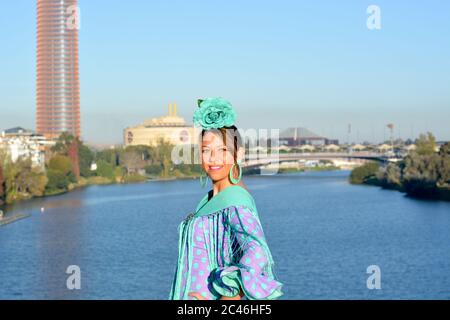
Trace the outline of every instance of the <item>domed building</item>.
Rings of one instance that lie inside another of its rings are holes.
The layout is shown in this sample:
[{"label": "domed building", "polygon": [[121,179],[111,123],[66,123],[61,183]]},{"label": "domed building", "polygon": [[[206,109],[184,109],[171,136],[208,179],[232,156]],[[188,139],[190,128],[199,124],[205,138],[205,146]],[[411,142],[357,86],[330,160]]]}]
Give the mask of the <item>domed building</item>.
[{"label": "domed building", "polygon": [[158,145],[161,139],[174,145],[185,144],[194,144],[195,131],[193,125],[188,125],[182,117],[177,116],[177,107],[175,103],[173,104],[169,104],[168,111],[168,115],[160,117],[148,119],[139,125],[125,128],[123,132],[124,146],[133,145],[145,145],[154,146]]}]

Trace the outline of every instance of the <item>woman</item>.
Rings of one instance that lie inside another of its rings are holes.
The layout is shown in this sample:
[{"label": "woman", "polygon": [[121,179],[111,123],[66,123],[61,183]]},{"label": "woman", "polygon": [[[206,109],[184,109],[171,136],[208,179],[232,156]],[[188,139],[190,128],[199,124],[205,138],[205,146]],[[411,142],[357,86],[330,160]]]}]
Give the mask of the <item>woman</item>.
[{"label": "woman", "polygon": [[281,289],[282,285],[276,278],[273,272],[273,260],[262,229],[254,200],[241,180],[242,170],[240,163],[243,157],[242,140],[234,123],[236,116],[232,106],[221,98],[210,98],[198,101],[198,108],[194,114],[194,124],[202,126],[201,137],[201,165],[207,176],[201,176],[201,184],[205,187],[207,177],[211,179],[213,187],[201,200],[194,213],[190,214],[179,226],[179,258],[169,299],[184,300],[208,300],[263,299],[275,299],[282,295]]}]

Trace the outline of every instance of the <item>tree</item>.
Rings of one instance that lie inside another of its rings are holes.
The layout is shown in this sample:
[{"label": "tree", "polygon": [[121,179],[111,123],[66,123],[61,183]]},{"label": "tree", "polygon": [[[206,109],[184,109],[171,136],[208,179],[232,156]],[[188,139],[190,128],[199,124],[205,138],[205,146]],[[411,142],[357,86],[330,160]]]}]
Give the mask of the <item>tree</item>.
[{"label": "tree", "polygon": [[174,146],[170,143],[161,138],[158,142],[157,146],[153,147],[152,146],[151,153],[153,155],[153,159],[154,159],[161,164],[163,168],[162,175],[163,177],[167,177],[169,176],[169,172],[173,169],[173,163],[171,159],[172,155],[172,151]]},{"label": "tree", "polygon": [[72,170],[73,170],[72,162],[69,157],[61,154],[55,154],[50,160],[48,165],[47,172],[48,182],[46,188],[46,192],[50,193],[61,190],[67,190],[69,183],[75,183],[77,180],[75,175]]},{"label": "tree", "polygon": [[17,200],[26,199],[35,196],[39,196],[43,195],[46,185],[48,180],[44,172],[40,169],[32,166],[32,162],[30,158],[19,157],[15,162],[9,162],[5,168],[6,175],[5,176],[5,184],[6,202],[11,203]]},{"label": "tree", "polygon": [[72,165],[72,171],[76,180],[79,180],[80,175],[86,177],[91,175],[90,167],[94,157],[92,151],[80,141],[78,137],[73,136],[70,132],[62,132],[58,138],[56,143],[50,150],[54,153],[63,155],[67,156],[71,159]]},{"label": "tree", "polygon": [[450,157],[450,142],[448,142],[444,144],[440,147],[439,154],[439,155],[444,156],[442,157],[446,156]]},{"label": "tree", "polygon": [[72,134],[66,131],[61,133],[57,140],[57,141],[54,146],[51,147],[51,151],[52,151],[56,153],[64,155],[68,155],[68,152],[69,146],[75,138]]},{"label": "tree", "polygon": [[70,144],[68,147],[68,156],[70,160],[71,164],[71,170],[75,176],[75,180],[79,180],[80,176],[79,158],[78,151],[78,139],[74,139]]},{"label": "tree", "polygon": [[92,175],[91,167],[91,163],[92,163],[94,159],[94,155],[90,148],[85,145],[81,143],[80,143],[78,147],[79,163],[80,175],[84,177],[88,177]]},{"label": "tree", "polygon": [[352,171],[350,175],[350,182],[354,184],[359,184],[368,182],[369,180],[373,180],[379,168],[379,164],[374,162],[370,162],[363,165],[352,170]]},{"label": "tree", "polygon": [[447,142],[447,143],[441,146],[439,153],[440,159],[440,163],[438,167],[438,179],[437,183],[439,187],[444,188],[450,189],[450,142]]},{"label": "tree", "polygon": [[163,170],[163,168],[161,164],[150,164],[152,165],[147,165],[145,168],[146,173],[150,175],[159,176]]},{"label": "tree", "polygon": [[127,173],[131,173],[135,172],[140,169],[143,169],[145,166],[145,162],[142,158],[142,155],[137,152],[131,148],[127,148],[123,154],[121,158],[121,162],[126,169]]},{"label": "tree", "polygon": [[439,175],[438,167],[439,165],[440,159],[439,155],[435,153],[426,155],[422,155],[415,153],[413,153],[404,158],[405,166],[403,170],[403,185],[407,193],[419,197],[428,197],[436,195],[437,187],[436,183]]},{"label": "tree", "polygon": [[0,160],[0,205],[2,205],[4,201],[4,197],[5,193],[4,192],[4,185],[3,168],[3,164]]},{"label": "tree", "polygon": [[99,160],[97,163],[97,175],[103,177],[113,180],[115,177],[114,169],[113,168],[111,164],[103,160]]},{"label": "tree", "polygon": [[114,170],[114,174],[116,181],[121,182],[123,182],[125,174],[126,173],[124,168],[121,166],[116,166]]},{"label": "tree", "polygon": [[52,169],[48,169],[47,172],[48,181],[46,185],[46,193],[50,193],[61,190],[67,190],[68,184],[69,184],[69,180],[67,176],[62,173],[61,171]]},{"label": "tree", "polygon": [[435,153],[436,144],[436,140],[432,133],[428,132],[427,134],[420,134],[419,138],[415,140],[417,141],[415,142],[416,146],[416,153],[420,155],[430,155],[434,153]]},{"label": "tree", "polygon": [[390,163],[385,167],[380,167],[376,175],[382,187],[401,189],[402,187],[402,171],[400,167],[396,164],[394,163]]},{"label": "tree", "polygon": [[5,183],[4,168],[8,159],[8,154],[7,154],[5,149],[0,148],[0,205],[3,205],[4,203],[6,192],[5,187]]},{"label": "tree", "polygon": [[67,176],[72,169],[72,165],[71,161],[69,157],[63,155],[57,154],[51,158],[48,165],[49,169],[51,169],[59,171],[63,174]]}]

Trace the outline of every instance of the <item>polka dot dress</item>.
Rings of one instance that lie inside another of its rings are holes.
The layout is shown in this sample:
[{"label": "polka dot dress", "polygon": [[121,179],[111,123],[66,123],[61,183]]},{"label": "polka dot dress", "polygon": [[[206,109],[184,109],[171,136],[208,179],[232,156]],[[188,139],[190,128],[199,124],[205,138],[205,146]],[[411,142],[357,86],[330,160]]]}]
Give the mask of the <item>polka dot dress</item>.
[{"label": "polka dot dress", "polygon": [[192,218],[180,224],[180,266],[177,271],[171,294],[171,299],[197,299],[189,296],[189,293],[197,293],[209,300],[218,299],[222,296],[235,296],[242,291],[247,299],[275,299],[282,295],[281,289],[282,285],[275,277],[272,270],[273,262],[257,213],[247,206],[232,206],[214,213]]}]

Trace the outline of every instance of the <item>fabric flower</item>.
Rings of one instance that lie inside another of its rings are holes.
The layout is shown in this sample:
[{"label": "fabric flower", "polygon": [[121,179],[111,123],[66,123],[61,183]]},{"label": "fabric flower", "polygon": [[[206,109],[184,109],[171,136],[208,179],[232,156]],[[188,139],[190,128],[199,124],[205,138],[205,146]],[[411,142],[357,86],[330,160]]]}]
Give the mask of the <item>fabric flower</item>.
[{"label": "fabric flower", "polygon": [[215,129],[223,127],[232,126],[234,123],[236,118],[236,114],[231,104],[227,101],[219,97],[213,98],[208,98],[204,100],[198,100],[198,109],[194,112],[193,121],[196,126],[200,126],[206,130],[211,129]]}]

